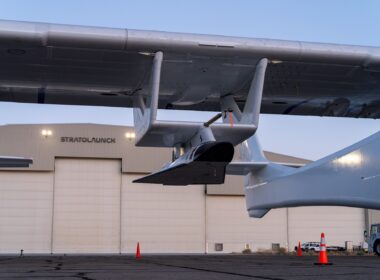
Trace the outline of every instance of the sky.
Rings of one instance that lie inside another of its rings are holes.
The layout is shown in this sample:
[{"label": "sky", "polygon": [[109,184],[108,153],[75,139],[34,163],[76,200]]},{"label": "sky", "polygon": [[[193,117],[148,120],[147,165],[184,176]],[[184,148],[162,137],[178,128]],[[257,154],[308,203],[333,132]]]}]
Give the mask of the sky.
[{"label": "sky", "polygon": [[[67,0],[63,1],[41,0],[0,0],[0,19],[46,22],[55,23],[169,31],[238,36],[350,44],[376,46],[380,46],[380,32],[378,16],[380,9],[380,0],[320,0],[316,1],[298,0],[193,0],[189,1],[169,0],[146,0],[142,1],[118,0]],[[266,150],[312,159],[318,159],[368,136],[380,130],[380,121],[374,120],[339,118],[261,115],[258,133],[262,146]],[[0,102],[0,124],[27,123],[95,123],[125,125],[134,124],[131,109],[117,108],[18,104]],[[207,120],[215,113],[187,113],[170,111],[158,113],[161,119]]]}]

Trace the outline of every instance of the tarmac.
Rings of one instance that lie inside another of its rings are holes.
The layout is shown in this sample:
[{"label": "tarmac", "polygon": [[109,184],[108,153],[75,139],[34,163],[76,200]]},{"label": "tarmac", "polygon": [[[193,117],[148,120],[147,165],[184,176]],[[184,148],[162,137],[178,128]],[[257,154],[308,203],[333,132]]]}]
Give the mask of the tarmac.
[{"label": "tarmac", "polygon": [[35,280],[44,279],[83,279],[87,280],[116,279],[160,279],[164,280],[176,279],[180,280],[195,279],[216,279],[220,280],[229,279],[260,279],[271,280],[306,279],[310,280],[315,279],[347,280],[352,279],[380,279],[380,258],[372,256],[330,256],[331,266],[315,266],[317,256],[305,256],[301,257],[282,255],[265,255],[252,254],[248,255],[154,255],[147,256],[143,255],[141,259],[137,260],[132,256],[117,255],[111,256],[25,256],[21,257],[5,256],[0,256],[0,279],[31,279]]}]

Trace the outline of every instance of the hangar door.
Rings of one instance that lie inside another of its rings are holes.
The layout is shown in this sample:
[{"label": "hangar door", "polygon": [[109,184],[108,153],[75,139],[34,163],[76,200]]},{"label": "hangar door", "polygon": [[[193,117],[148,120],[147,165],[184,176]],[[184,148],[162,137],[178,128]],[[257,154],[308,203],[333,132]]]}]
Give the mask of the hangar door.
[{"label": "hangar door", "polygon": [[0,171],[0,254],[5,253],[19,253],[22,248],[26,254],[33,253],[50,253],[51,241],[52,194],[53,192],[53,172],[14,172]]},{"label": "hangar door", "polygon": [[289,208],[289,226],[290,248],[294,248],[300,239],[300,242],[319,241],[321,232],[326,233],[326,244],[329,245],[344,246],[346,241],[352,241],[354,245],[359,245],[364,241],[363,234],[365,227],[364,210],[359,208],[342,207],[332,206],[322,206],[320,207],[305,207]]},{"label": "hangar door", "polygon": [[204,185],[179,186],[165,186],[154,184],[140,184],[131,182],[142,175],[129,174],[123,175],[122,192],[122,253],[131,253],[135,252],[137,242],[140,242],[142,252],[147,253],[205,253],[205,194]]},{"label": "hangar door", "polygon": [[[225,253],[242,252],[248,245],[251,250],[256,251],[272,249],[272,243],[278,243],[282,247],[286,247],[286,213],[285,209],[273,209],[262,219],[249,218],[246,208],[245,199],[243,196],[229,196],[225,195],[220,196],[208,195],[206,198],[207,206],[206,210],[207,214],[207,244],[209,253]],[[218,249],[221,251],[216,251],[216,244],[223,244]]]},{"label": "hangar door", "polygon": [[54,198],[53,221],[53,236],[52,249],[53,253],[119,253],[120,249],[120,201],[121,179],[121,161],[117,160],[91,159],[56,159],[55,166]]}]

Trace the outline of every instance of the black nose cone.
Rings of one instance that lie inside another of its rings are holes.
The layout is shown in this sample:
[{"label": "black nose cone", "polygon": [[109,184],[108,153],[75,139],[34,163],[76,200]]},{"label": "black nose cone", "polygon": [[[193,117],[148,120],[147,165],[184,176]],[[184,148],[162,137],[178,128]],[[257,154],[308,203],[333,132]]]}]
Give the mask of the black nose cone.
[{"label": "black nose cone", "polygon": [[234,148],[232,144],[228,142],[209,142],[198,148],[194,156],[194,161],[198,161],[219,162],[231,162],[234,154]]}]

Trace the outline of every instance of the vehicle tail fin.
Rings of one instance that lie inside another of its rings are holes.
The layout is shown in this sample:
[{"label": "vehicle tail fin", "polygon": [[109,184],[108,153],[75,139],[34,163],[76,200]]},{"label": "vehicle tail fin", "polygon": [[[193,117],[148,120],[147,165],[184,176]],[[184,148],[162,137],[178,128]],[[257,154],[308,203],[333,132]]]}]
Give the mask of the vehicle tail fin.
[{"label": "vehicle tail fin", "polygon": [[[251,168],[240,168],[247,172],[239,175],[245,175],[244,186],[245,184],[245,193],[247,208],[249,209],[250,189],[253,186],[260,186],[266,184],[267,181],[276,179],[275,178],[290,174],[298,169],[269,161],[265,156],[259,142],[256,134],[239,145],[240,155],[242,161],[251,164]],[[264,208],[260,209],[253,209],[249,210],[249,214],[252,217],[260,218],[270,211],[270,208]],[[232,175],[231,167],[227,167],[227,173]],[[232,162],[230,165],[236,169],[237,162]]]},{"label": "vehicle tail fin", "polygon": [[[248,199],[247,196],[249,187],[254,185],[256,186],[262,184],[268,180],[288,174],[292,172],[294,168],[271,162],[266,158],[264,154],[256,134],[246,140],[238,146],[240,154],[240,162],[231,162],[227,167],[227,174],[234,175],[245,175],[245,188],[247,207],[249,207]],[[258,118],[260,109],[261,99],[254,98],[248,99],[242,114],[231,94],[221,99],[221,105],[224,110],[232,112],[234,120],[239,123],[251,121],[258,126]],[[249,212],[250,216],[260,218],[264,216],[271,209],[253,209]],[[257,71],[259,77],[265,70],[267,60],[263,60],[259,62]],[[262,90],[263,83],[262,86],[253,80],[250,91]],[[226,115],[222,121],[226,123],[229,121]],[[256,79],[256,74],[254,79]]]}]

